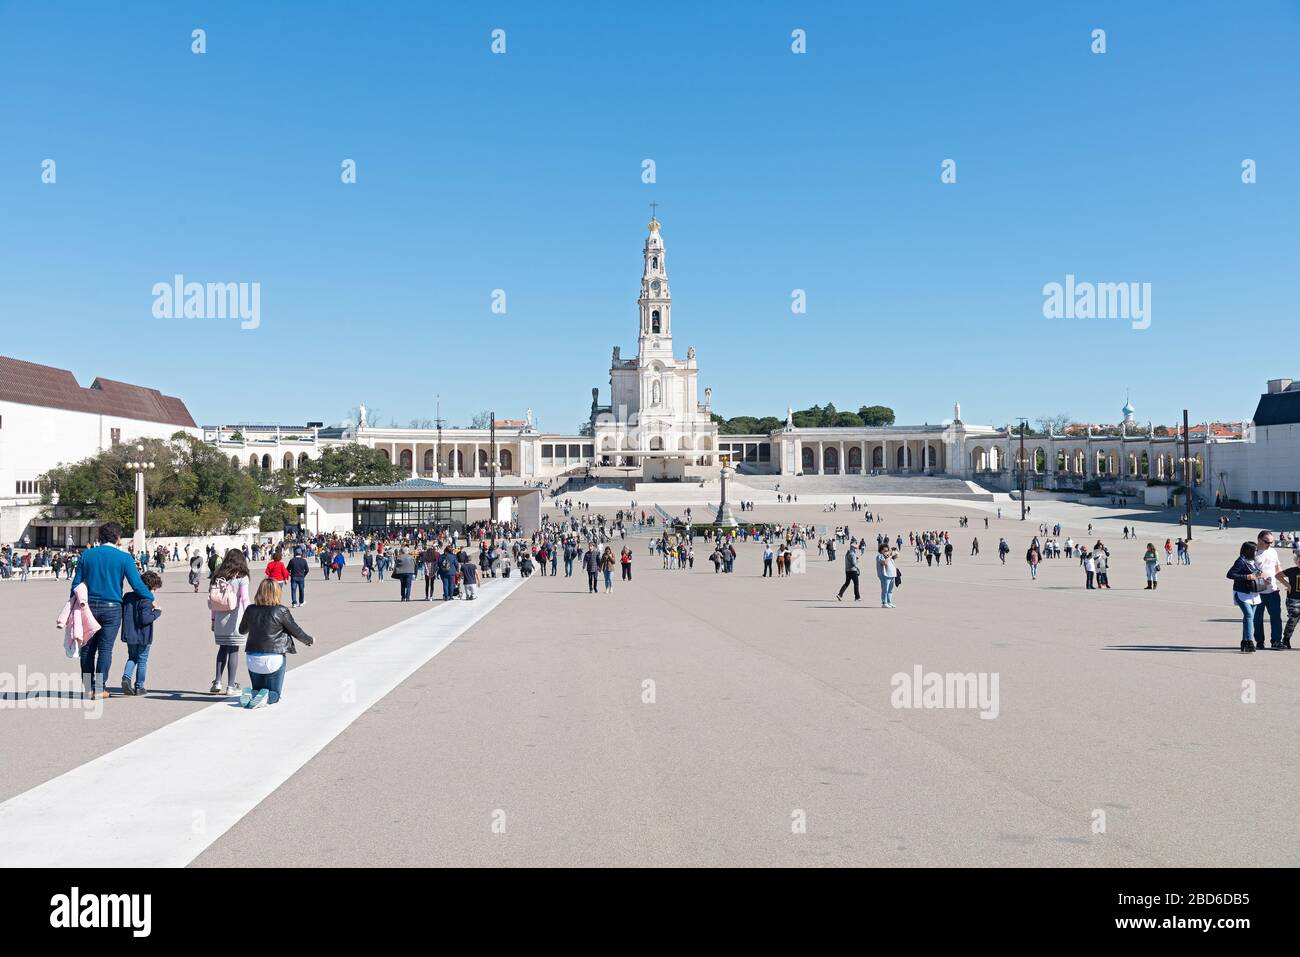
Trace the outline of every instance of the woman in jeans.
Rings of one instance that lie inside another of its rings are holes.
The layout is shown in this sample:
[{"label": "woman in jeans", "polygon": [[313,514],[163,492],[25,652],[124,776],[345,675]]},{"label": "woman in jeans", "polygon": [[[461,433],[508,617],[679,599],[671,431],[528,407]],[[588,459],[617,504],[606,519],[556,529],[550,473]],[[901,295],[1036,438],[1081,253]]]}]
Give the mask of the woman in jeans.
[{"label": "woman in jeans", "polygon": [[605,592],[610,593],[613,589],[613,580],[612,576],[616,563],[615,557],[610,546],[606,546],[602,555],[600,564],[603,575]]},{"label": "woman in jeans", "polygon": [[241,652],[246,640],[239,634],[239,627],[243,614],[250,604],[248,564],[241,549],[228,550],[221,565],[217,569],[213,578],[213,586],[223,579],[234,592],[236,600],[235,607],[232,611],[212,610],[211,615],[213,632],[217,650],[214,680],[209,690],[210,694],[219,695],[223,693],[221,680],[223,669],[227,675],[227,685],[223,692],[229,695],[238,695],[241,689],[236,679]]},{"label": "woman in jeans", "polygon": [[892,597],[896,582],[897,568],[895,561],[895,554],[888,544],[882,544],[879,548],[876,560],[876,568],[881,589],[881,604],[883,608],[894,608]]},{"label": "woman in jeans", "polygon": [[311,647],[315,642],[295,621],[291,612],[281,604],[281,586],[273,579],[266,577],[257,589],[253,604],[248,608],[239,627],[240,633],[247,636],[247,658],[250,686],[241,693],[241,704],[247,708],[258,708],[280,701],[287,665],[287,655],[296,653],[294,638]]},{"label": "woman in jeans", "polygon": [[1256,546],[1254,542],[1244,542],[1241,547],[1239,556],[1225,577],[1232,579],[1234,603],[1243,616],[1243,633],[1240,649],[1243,653],[1255,652],[1254,631],[1254,616],[1256,606],[1262,602],[1257,591],[1257,582],[1263,577],[1256,562]]}]

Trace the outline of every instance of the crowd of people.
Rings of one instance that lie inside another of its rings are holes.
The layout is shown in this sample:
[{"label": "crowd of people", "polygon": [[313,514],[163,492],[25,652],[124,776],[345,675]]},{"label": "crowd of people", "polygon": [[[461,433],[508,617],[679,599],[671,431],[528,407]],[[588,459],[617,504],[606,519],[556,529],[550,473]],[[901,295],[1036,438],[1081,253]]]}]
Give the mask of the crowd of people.
[{"label": "crowd of people", "polygon": [[[237,696],[244,707],[257,708],[278,702],[283,694],[288,655],[314,642],[292,614],[306,605],[309,578],[318,567],[325,581],[340,581],[352,565],[365,583],[397,579],[397,601],[413,601],[415,581],[423,579],[423,601],[477,600],[480,583],[487,577],[585,575],[588,594],[612,594],[616,580],[631,582],[635,548],[627,536],[647,533],[646,549],[664,570],[694,570],[698,545],[715,574],[735,574],[742,544],[761,545],[760,577],[788,578],[800,572],[810,550],[828,562],[843,561],[844,579],[835,598],[861,600],[860,577],[870,548],[883,608],[892,608],[903,577],[898,560],[906,545],[913,552],[915,565],[952,566],[956,544],[946,528],[857,535],[847,524],[828,529],[805,523],[748,523],[728,532],[693,524],[688,508],[684,519],[668,520],[632,506],[607,516],[573,500],[556,500],[557,513],[526,535],[517,523],[481,520],[461,527],[429,526],[296,536],[278,542],[256,541],[223,550],[211,543],[172,544],[133,554],[119,547],[121,528],[112,523],[100,527],[100,543],[81,552],[7,547],[0,551],[0,575],[28,575],[33,567],[70,580],[71,596],[59,620],[79,658],[86,695],[107,698],[114,643],[120,635],[127,651],[120,685],[125,696],[147,695],[149,655],[163,613],[156,596],[168,564],[184,564],[194,593],[206,586],[214,654],[210,695]],[[1267,618],[1269,647],[1288,650],[1300,616],[1300,535],[1261,531],[1254,542],[1244,542],[1228,575],[1242,623],[1241,652],[1264,649]],[[1077,560],[1086,590],[1111,590],[1111,551],[1099,537],[1090,546],[1064,534],[1060,523],[1040,523],[1024,554],[1032,580],[1038,580],[1041,564],[1063,558]],[[1146,543],[1141,558],[1146,590],[1158,590],[1162,567],[1190,564],[1191,542],[1180,537]],[[854,500],[849,507],[871,525],[881,518]],[[1011,547],[1004,535],[997,545],[998,560],[1005,566]],[[1277,547],[1292,549],[1292,567],[1283,568]],[[1122,540],[1138,539],[1137,527],[1123,526]],[[971,527],[968,515],[955,519],[959,530]],[[979,555],[979,538],[972,536],[970,556]],[[247,671],[247,685],[240,682],[241,662]]]}]

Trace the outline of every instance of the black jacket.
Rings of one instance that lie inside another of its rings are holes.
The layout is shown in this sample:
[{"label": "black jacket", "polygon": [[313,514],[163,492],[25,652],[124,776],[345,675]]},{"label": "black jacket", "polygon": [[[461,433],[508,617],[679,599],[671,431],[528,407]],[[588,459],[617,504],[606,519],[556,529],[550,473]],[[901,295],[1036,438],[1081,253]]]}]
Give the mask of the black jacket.
[{"label": "black jacket", "polygon": [[261,605],[251,605],[245,611],[239,627],[240,634],[248,636],[245,652],[251,654],[295,654],[294,638],[311,647],[314,641],[295,621],[289,609],[282,605],[269,606]]}]

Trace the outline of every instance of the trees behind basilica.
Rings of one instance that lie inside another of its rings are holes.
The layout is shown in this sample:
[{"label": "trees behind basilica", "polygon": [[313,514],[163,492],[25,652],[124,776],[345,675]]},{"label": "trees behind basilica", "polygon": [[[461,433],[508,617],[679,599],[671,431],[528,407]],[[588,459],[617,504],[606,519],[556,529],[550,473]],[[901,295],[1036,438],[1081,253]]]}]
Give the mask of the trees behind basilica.
[{"label": "trees behind basilica", "polygon": [[[807,409],[794,411],[792,417],[795,426],[801,428],[817,428],[879,426],[894,425],[895,413],[891,408],[884,406],[863,406],[856,412],[837,410],[832,402],[825,406],[815,405]],[[714,413],[713,418],[721,434],[766,434],[784,428],[785,419],[773,416],[755,417],[742,415],[727,419]]]}]

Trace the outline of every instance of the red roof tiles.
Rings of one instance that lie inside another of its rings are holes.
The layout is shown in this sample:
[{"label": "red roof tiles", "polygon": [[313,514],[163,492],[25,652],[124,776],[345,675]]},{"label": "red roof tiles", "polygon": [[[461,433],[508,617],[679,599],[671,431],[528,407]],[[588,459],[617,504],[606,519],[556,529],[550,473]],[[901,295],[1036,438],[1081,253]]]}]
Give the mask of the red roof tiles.
[{"label": "red roof tiles", "polygon": [[197,427],[182,400],[162,394],[157,390],[97,377],[89,388],[82,388],[71,372],[0,355],[0,399],[16,403],[126,418],[189,427]]}]

